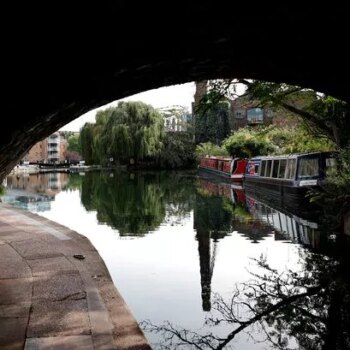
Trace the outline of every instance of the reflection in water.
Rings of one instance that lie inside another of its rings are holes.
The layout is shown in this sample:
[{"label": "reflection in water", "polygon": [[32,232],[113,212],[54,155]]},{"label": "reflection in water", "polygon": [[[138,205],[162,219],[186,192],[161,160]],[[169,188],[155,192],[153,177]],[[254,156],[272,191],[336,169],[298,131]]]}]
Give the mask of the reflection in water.
[{"label": "reflection in water", "polygon": [[[230,301],[218,295],[214,297],[213,312],[206,317],[206,325],[212,328],[205,334],[175,326],[168,322],[163,325],[155,325],[148,321],[142,322],[145,330],[163,335],[163,347],[177,349],[221,349],[229,347],[231,342],[242,332],[247,332],[254,341],[280,349],[350,349],[350,303],[349,262],[348,253],[344,256],[331,257],[300,249],[300,259],[303,265],[301,271],[286,270],[282,271],[271,268],[267,262],[267,258],[262,256],[256,263],[260,271],[251,271],[252,279],[237,286]],[[210,234],[221,232],[223,236],[234,229],[256,243],[273,233],[275,240],[297,242],[319,251],[322,233],[316,222],[305,220],[295,215],[275,209],[250,196],[246,196],[246,203],[236,200],[243,197],[241,191],[230,184],[218,184],[202,179],[200,192],[202,196],[197,197],[196,204],[202,211],[195,222],[199,244],[203,306],[203,310],[209,311],[211,307],[210,300],[210,286],[213,270],[211,261],[215,261],[215,255],[210,258]],[[215,328],[230,325],[231,329],[225,336],[215,333]],[[236,208],[243,205],[249,211],[251,218]],[[232,216],[226,215],[231,204]],[[210,198],[210,202],[203,205],[205,198]],[[216,208],[226,208],[220,214]],[[216,218],[224,224],[216,225]],[[228,199],[230,203],[218,203]]]},{"label": "reflection in water", "polygon": [[158,172],[160,173],[130,174],[121,173],[116,176],[104,173],[92,173],[82,178],[82,188],[81,199],[82,203],[87,210],[96,210],[99,222],[105,223],[114,228],[118,229],[120,236],[142,236],[157,229],[161,223],[165,221],[178,224],[184,218],[188,216],[194,205],[194,184],[192,179],[183,174],[173,174]]},{"label": "reflection in water", "polygon": [[198,242],[198,248],[200,263],[200,269],[202,293],[202,303],[203,311],[210,311],[211,305],[210,301],[211,293],[211,280],[213,272],[215,260],[216,251],[218,240],[224,237],[231,232],[231,216],[229,212],[222,209],[223,198],[218,196],[211,196],[209,197],[199,191],[196,196],[196,199],[194,211],[194,227],[196,231],[196,238]]},{"label": "reflection in water", "polygon": [[[255,341],[276,349],[350,349],[350,297],[349,270],[349,258],[346,266],[326,256],[304,251],[303,256],[303,269],[298,272],[288,270],[281,272],[274,269],[269,266],[265,257],[256,260],[258,271],[251,272],[252,279],[237,286],[230,300],[226,300],[217,294],[213,304],[214,313],[207,317],[206,324],[211,327],[209,332],[205,334],[173,326],[170,322],[163,325],[155,325],[148,321],[143,322],[143,327],[148,331],[162,334],[164,348],[173,349],[219,349],[228,348],[230,344],[240,333],[245,332]],[[214,332],[224,324],[231,327],[225,336]]]},{"label": "reflection in water", "polygon": [[67,187],[69,176],[65,173],[53,173],[41,174],[43,173],[31,174],[24,173],[22,174],[14,174],[7,177],[6,193],[3,199],[3,201],[22,208],[35,212],[42,211],[46,211],[50,209],[50,202],[54,199],[55,195]]},{"label": "reflection in water", "polygon": [[[123,238],[106,245],[113,257],[132,256],[135,261],[141,253],[146,255],[138,262],[119,259],[114,268],[119,269],[116,279],[120,288],[122,274],[133,275],[133,266],[137,272],[134,278],[127,276],[124,296],[129,304],[128,285],[130,294],[141,300],[150,288],[149,300],[155,295],[154,318],[148,315],[149,310],[141,314],[140,320],[148,318],[159,324],[143,323],[147,335],[155,331],[163,335],[152,342],[153,349],[162,348],[187,349],[215,349],[228,348],[233,344],[239,349],[260,349],[269,345],[281,349],[349,349],[349,322],[350,295],[348,246],[339,240],[329,241],[329,236],[317,220],[311,218],[305,219],[264,202],[244,193],[243,189],[228,183],[218,183],[202,178],[197,179],[187,173],[159,173],[125,174],[87,173],[84,177],[77,174],[39,174],[21,178],[8,178],[7,197],[10,193],[19,200],[20,195],[37,198],[59,198],[63,192],[66,199],[58,214],[64,226],[67,215],[61,213],[73,198],[79,197],[84,208],[97,216],[98,223],[104,223],[104,234],[108,226],[118,230],[120,236],[113,234],[113,239]],[[163,266],[171,268],[161,276],[168,284],[162,288],[154,272],[143,269],[146,261],[174,244],[175,240],[179,241],[173,257],[164,256],[162,260],[152,260],[147,266],[161,275]],[[188,265],[185,254],[194,248],[196,253],[192,262],[194,273],[187,278],[185,287],[178,286],[180,277],[192,268]],[[188,322],[187,331],[174,326],[171,316],[163,317],[164,312],[170,310],[177,318],[182,312],[184,322]],[[299,264],[291,263],[285,271],[279,262],[283,258],[280,251],[295,255],[292,261],[299,260]],[[156,293],[169,293],[171,301],[167,304],[161,304],[164,295]],[[207,317],[207,326],[198,331],[202,315]],[[255,265],[250,265],[245,261],[255,253]],[[226,292],[236,284],[231,300]],[[198,288],[196,299],[185,300]],[[270,260],[276,258],[278,269],[271,267]],[[169,323],[159,327],[163,318],[169,319]],[[220,289],[220,284],[226,278],[227,287]],[[102,232],[94,225],[95,237]],[[242,331],[248,333],[249,343],[242,335]],[[185,225],[190,226],[190,231],[180,231]],[[145,282],[135,287],[135,283],[144,278]],[[141,309],[146,307],[144,302],[137,302]],[[153,284],[143,276],[153,277]],[[141,238],[128,241],[127,236]],[[192,306],[199,300],[198,310]],[[220,291],[221,295],[214,294],[212,290]],[[183,304],[185,311],[177,311]],[[263,252],[261,259],[256,258]],[[296,248],[288,250],[286,246]],[[173,258],[173,264],[167,262]]]},{"label": "reflection in water", "polygon": [[318,223],[314,221],[303,219],[288,212],[275,209],[270,205],[264,204],[253,197],[247,195],[246,200],[247,207],[249,211],[255,219],[266,223],[266,224],[274,229],[275,236],[275,240],[285,240],[309,246],[315,249],[319,248],[321,234]]}]

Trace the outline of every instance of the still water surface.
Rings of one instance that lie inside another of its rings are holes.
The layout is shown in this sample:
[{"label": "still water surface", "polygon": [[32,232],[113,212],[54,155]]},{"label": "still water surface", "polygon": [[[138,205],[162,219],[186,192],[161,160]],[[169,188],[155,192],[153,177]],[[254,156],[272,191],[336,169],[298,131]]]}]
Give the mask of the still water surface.
[{"label": "still water surface", "polygon": [[[349,313],[350,297],[348,261],[342,254],[343,245],[315,219],[301,218],[295,213],[288,213],[258,200],[240,189],[186,172],[168,172],[131,174],[97,173],[81,174],[40,174],[7,178],[7,191],[3,200],[25,208],[71,228],[88,237],[104,259],[114,282],[142,327],[153,348],[160,349],[166,345],[176,349],[192,349],[191,345],[172,336],[175,332],[203,349],[218,348],[227,342],[226,348],[245,349],[281,348],[290,349],[346,349],[349,345]],[[216,336],[203,338],[209,332]],[[237,328],[237,334],[231,334]]]}]

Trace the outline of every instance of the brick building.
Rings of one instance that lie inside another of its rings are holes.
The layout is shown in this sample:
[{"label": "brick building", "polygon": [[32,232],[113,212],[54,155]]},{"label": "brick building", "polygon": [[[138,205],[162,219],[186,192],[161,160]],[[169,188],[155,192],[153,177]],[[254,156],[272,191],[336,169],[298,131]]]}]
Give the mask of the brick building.
[{"label": "brick building", "polygon": [[[231,131],[237,130],[248,125],[252,126],[261,124],[268,125],[273,123],[273,114],[271,109],[265,108],[260,108],[258,101],[253,101],[249,100],[246,96],[236,98],[234,101],[227,98],[224,99],[231,105],[230,109],[229,122]],[[194,101],[192,107],[193,112],[199,104],[201,99],[208,91],[208,80],[196,82],[196,91],[194,97]]]},{"label": "brick building", "polygon": [[24,157],[22,161],[26,161],[30,163],[60,163],[65,162],[66,158],[67,150],[67,141],[62,133],[58,132],[55,132],[45,139],[35,144]]},{"label": "brick building", "polygon": [[248,125],[250,126],[261,125],[261,124],[268,125],[273,123],[273,114],[271,109],[258,107],[259,105],[257,101],[250,101],[245,97],[239,97],[231,102],[231,108],[230,125],[232,130],[237,130]]}]

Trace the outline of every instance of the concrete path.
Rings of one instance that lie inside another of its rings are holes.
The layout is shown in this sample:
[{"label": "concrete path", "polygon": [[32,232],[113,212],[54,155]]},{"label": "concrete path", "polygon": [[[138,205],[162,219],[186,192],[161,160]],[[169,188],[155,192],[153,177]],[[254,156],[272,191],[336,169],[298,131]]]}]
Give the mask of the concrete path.
[{"label": "concrete path", "polygon": [[0,349],[5,350],[23,349],[28,350],[55,349],[115,349],[142,350],[150,348],[143,334],[122,298],[114,286],[105,264],[88,239],[65,227],[34,214],[0,203]]}]

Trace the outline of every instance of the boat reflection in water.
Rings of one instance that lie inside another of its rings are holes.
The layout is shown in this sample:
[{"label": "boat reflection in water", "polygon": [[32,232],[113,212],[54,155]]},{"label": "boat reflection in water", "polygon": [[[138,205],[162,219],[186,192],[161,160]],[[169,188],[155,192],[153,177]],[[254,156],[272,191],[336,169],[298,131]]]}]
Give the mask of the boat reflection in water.
[{"label": "boat reflection in water", "polygon": [[232,221],[234,229],[240,234],[250,239],[252,243],[256,243],[268,236],[273,234],[275,240],[284,240],[290,242],[301,244],[317,249],[320,244],[320,230],[315,213],[305,216],[301,214],[299,215],[278,207],[274,207],[272,202],[262,201],[261,197],[257,198],[250,192],[246,193],[242,185],[236,183],[214,182],[215,180],[204,178],[200,178],[200,187],[212,195],[226,197],[234,206]]},{"label": "boat reflection in water", "polygon": [[275,240],[284,240],[309,246],[315,249],[319,246],[320,240],[320,235],[319,226],[317,222],[304,219],[286,211],[278,210],[269,205],[257,200],[257,199],[250,195],[246,195],[246,202],[247,208],[254,218],[264,222],[273,228]]}]

